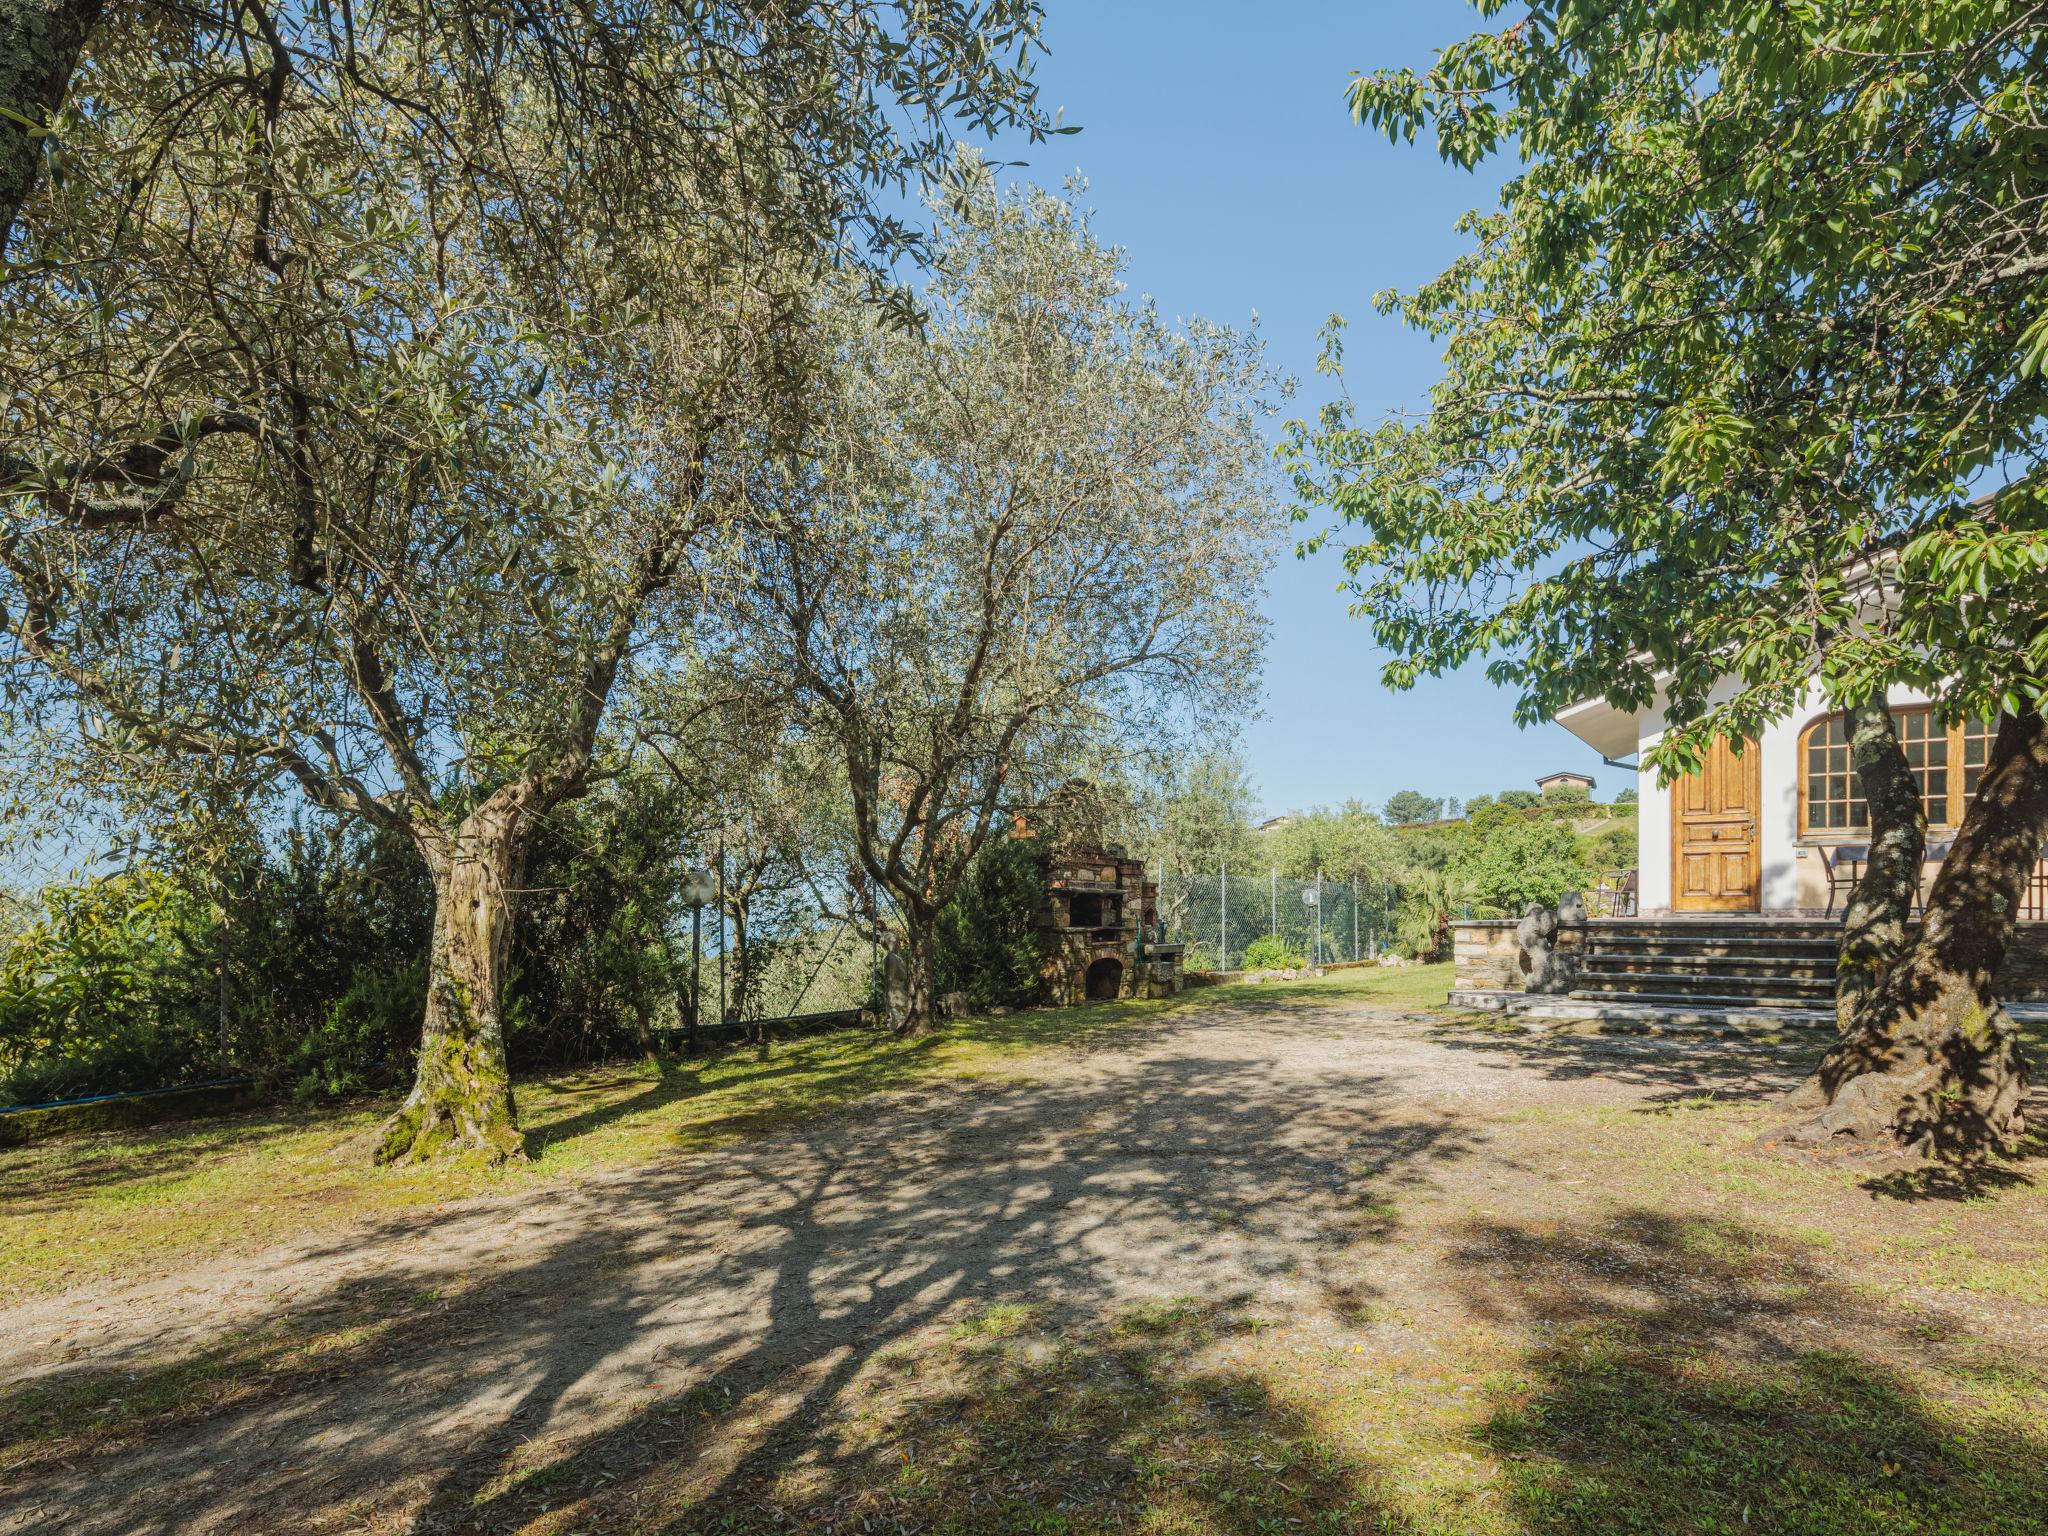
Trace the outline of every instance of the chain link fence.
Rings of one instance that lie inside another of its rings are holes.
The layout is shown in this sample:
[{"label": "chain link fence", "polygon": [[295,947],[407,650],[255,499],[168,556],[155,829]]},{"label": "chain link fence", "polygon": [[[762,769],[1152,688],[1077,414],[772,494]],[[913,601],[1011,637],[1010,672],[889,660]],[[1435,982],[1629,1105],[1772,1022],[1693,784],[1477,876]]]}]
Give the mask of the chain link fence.
[{"label": "chain link fence", "polygon": [[1160,917],[1169,939],[1190,945],[1190,968],[1227,970],[1240,966],[1250,946],[1261,937],[1276,936],[1288,951],[1316,964],[1375,959],[1394,944],[1398,889],[1370,881],[1306,881],[1269,872],[1222,871],[1214,874],[1168,875],[1161,884]]},{"label": "chain link fence", "polygon": [[66,887],[122,867],[121,849],[114,855],[96,855],[91,846],[80,838],[55,834],[34,835],[17,832],[0,841],[0,947],[28,926],[40,911],[44,892],[54,887]]}]

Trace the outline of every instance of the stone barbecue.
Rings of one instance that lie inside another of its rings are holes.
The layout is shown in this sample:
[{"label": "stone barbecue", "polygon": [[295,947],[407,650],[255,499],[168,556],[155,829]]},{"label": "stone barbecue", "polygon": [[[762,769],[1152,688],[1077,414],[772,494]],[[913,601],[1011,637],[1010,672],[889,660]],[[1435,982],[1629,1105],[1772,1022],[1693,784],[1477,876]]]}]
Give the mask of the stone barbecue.
[{"label": "stone barbecue", "polygon": [[1171,996],[1183,990],[1183,944],[1161,942],[1156,883],[1145,881],[1143,862],[1124,857],[1121,849],[1081,847],[1054,854],[1048,859],[1046,902],[1037,919],[1043,955],[1042,988],[1045,1001],[1060,1006],[1091,1000]]}]

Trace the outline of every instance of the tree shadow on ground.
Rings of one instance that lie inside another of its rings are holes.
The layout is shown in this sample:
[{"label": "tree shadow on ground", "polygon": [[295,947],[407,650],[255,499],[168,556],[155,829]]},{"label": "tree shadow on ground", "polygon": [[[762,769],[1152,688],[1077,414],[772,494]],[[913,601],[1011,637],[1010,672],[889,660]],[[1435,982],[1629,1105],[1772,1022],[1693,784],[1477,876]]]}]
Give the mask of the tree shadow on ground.
[{"label": "tree shadow on ground", "polygon": [[1652,1108],[1708,1097],[1725,1102],[1761,1101],[1783,1095],[1802,1080],[1827,1043],[1821,1036],[1762,1037],[1700,1033],[1670,1034],[1538,1031],[1492,1019],[1464,1019],[1444,1022],[1430,1031],[1431,1041],[1448,1049],[1495,1057],[1501,1070],[1536,1071],[1552,1082],[1596,1079],[1651,1090],[1641,1097]]},{"label": "tree shadow on ground", "polygon": [[[1253,1325],[1212,1308],[1171,1304],[1130,1310],[1110,1324],[1047,1336],[1025,1318],[996,1312],[990,1332],[972,1318],[948,1345],[875,1363],[859,1413],[833,1417],[743,1459],[707,1498],[657,1527],[665,1536],[867,1529],[972,1533],[1177,1531],[1213,1533],[1376,1531],[1401,1536],[1415,1527],[1379,1493],[1377,1470],[1334,1441],[1260,1376],[1243,1368],[1189,1361],[1218,1334],[1244,1334]],[[642,1488],[629,1484],[607,1491],[579,1514],[605,1524],[642,1502]],[[744,1414],[748,1404],[732,1399],[722,1412]]]},{"label": "tree shadow on ground", "polygon": [[558,1079],[548,1079],[546,1107],[527,1117],[526,1152],[533,1158],[630,1119],[716,1092],[742,1096],[780,1084],[802,1088],[786,1106],[756,1106],[756,1113],[772,1107],[784,1112],[825,1108],[917,1080],[940,1037],[896,1041],[869,1031],[846,1030],[785,1043],[765,1058],[751,1042],[736,1042],[690,1058],[665,1057],[653,1063],[596,1073],[584,1092],[612,1091],[604,1101],[554,1119],[555,1098],[579,1091],[573,1083],[565,1090]]},{"label": "tree shadow on ground", "polygon": [[[2026,1136],[2014,1151],[2002,1159],[1968,1162],[1917,1162],[1863,1179],[1860,1187],[1872,1195],[1904,1203],[1952,1202],[1972,1203],[2006,1191],[2036,1186],[2035,1171],[2048,1166],[2048,1136],[2037,1130]],[[2038,1127],[2048,1112],[2048,1094],[2037,1092],[2030,1096],[2028,1111],[2030,1123]]]},{"label": "tree shadow on ground", "polygon": [[[609,1098],[559,1118],[529,1117],[525,1132],[525,1152],[536,1159],[551,1147],[564,1145],[626,1119],[705,1092],[700,1075],[686,1064],[664,1059],[638,1077],[618,1071],[593,1075],[587,1085],[550,1080],[549,1098],[571,1098],[578,1093],[612,1092]],[[629,1085],[637,1081],[641,1085],[636,1092]]]},{"label": "tree shadow on ground", "polygon": [[1502,1494],[1519,1530],[1582,1533],[1619,1531],[1861,1533],[1933,1532],[1993,1536],[2037,1533],[2048,1498],[2048,1438],[2039,1427],[2048,1392],[2039,1361],[2024,1360],[1883,1307],[1810,1265],[1794,1247],[1735,1223],[1636,1211],[1581,1225],[1474,1224],[1454,1258],[1467,1306],[1508,1333],[1536,1338],[1499,1391],[1480,1438],[1503,1460]]},{"label": "tree shadow on ground", "polygon": [[[335,1291],[271,1309],[250,1327],[251,1353],[209,1362],[203,1349],[167,1361],[147,1346],[55,1367],[0,1405],[0,1532],[64,1519],[70,1533],[317,1529],[374,1523],[409,1531],[521,1529],[565,1501],[627,1486],[692,1530],[681,1509],[747,1509],[767,1491],[821,1476],[847,1500],[881,1496],[859,1480],[913,1475],[841,1429],[867,1411],[888,1351],[962,1319],[1027,1306],[1049,1340],[1079,1340],[1080,1355],[1027,1359],[960,1384],[951,1408],[904,1405],[906,1434],[964,1434],[950,1481],[988,1492],[1024,1470],[1000,1464],[1023,1424],[1008,1417],[1013,1400],[1039,1402],[1048,1421],[1100,1371],[1136,1371],[1102,1320],[1166,1294],[1210,1310],[1277,1283],[1309,1305],[1359,1306],[1356,1244],[1389,1241],[1399,1227],[1380,1198],[1473,1151],[1475,1135],[1454,1116],[1411,1109],[1396,1083],[1364,1070],[1340,1078],[1288,1076],[1261,1059],[1182,1057],[1067,1079],[909,1096],[806,1122],[773,1139],[608,1175],[541,1201],[474,1202],[424,1226],[416,1213],[364,1226],[302,1260],[374,1267],[389,1287],[353,1315]],[[1120,1386],[1106,1400],[1138,1421],[1131,1440],[1089,1450],[1102,1480],[1060,1496],[1099,1508],[1107,1531],[1156,1483],[1221,1529],[1247,1529],[1225,1491],[1173,1457],[1177,1400],[1154,1372],[1142,1403]],[[1238,1403],[1284,1438],[1303,1438],[1251,1378],[1205,1377],[1200,1404]],[[962,1491],[918,1493],[936,1517]],[[984,1485],[959,1470],[986,1451]],[[1334,1462],[1318,1488],[1352,1486]],[[1147,1345],[1170,1376],[1172,1345]]]}]

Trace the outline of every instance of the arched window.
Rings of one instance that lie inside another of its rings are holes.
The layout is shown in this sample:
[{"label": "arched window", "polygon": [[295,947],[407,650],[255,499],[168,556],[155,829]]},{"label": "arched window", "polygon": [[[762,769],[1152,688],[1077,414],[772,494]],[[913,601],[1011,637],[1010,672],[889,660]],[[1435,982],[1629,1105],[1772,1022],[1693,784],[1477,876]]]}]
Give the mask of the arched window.
[{"label": "arched window", "polygon": [[[1918,782],[1930,827],[1951,828],[1959,825],[1987,764],[1996,723],[1979,721],[1947,726],[1926,706],[1907,706],[1892,710],[1895,728],[1910,768]],[[1868,830],[1868,810],[1850,756],[1847,716],[1836,714],[1814,721],[1801,733],[1799,805],[1801,835],[1816,836]]]}]

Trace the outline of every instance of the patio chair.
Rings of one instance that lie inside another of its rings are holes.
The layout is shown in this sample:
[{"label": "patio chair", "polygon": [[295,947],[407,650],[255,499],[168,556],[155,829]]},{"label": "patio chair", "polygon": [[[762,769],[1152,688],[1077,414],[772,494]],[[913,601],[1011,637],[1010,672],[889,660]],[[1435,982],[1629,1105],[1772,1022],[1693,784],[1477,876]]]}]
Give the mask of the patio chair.
[{"label": "patio chair", "polygon": [[1592,908],[1595,916],[1624,917],[1636,915],[1637,870],[1605,871],[1598,875],[1593,893]]},{"label": "patio chair", "polygon": [[1840,844],[1831,849],[1821,844],[1817,849],[1828,883],[1828,898],[1825,916],[1834,916],[1837,901],[1852,894],[1861,877],[1863,866],[1868,856],[1868,844]]}]

